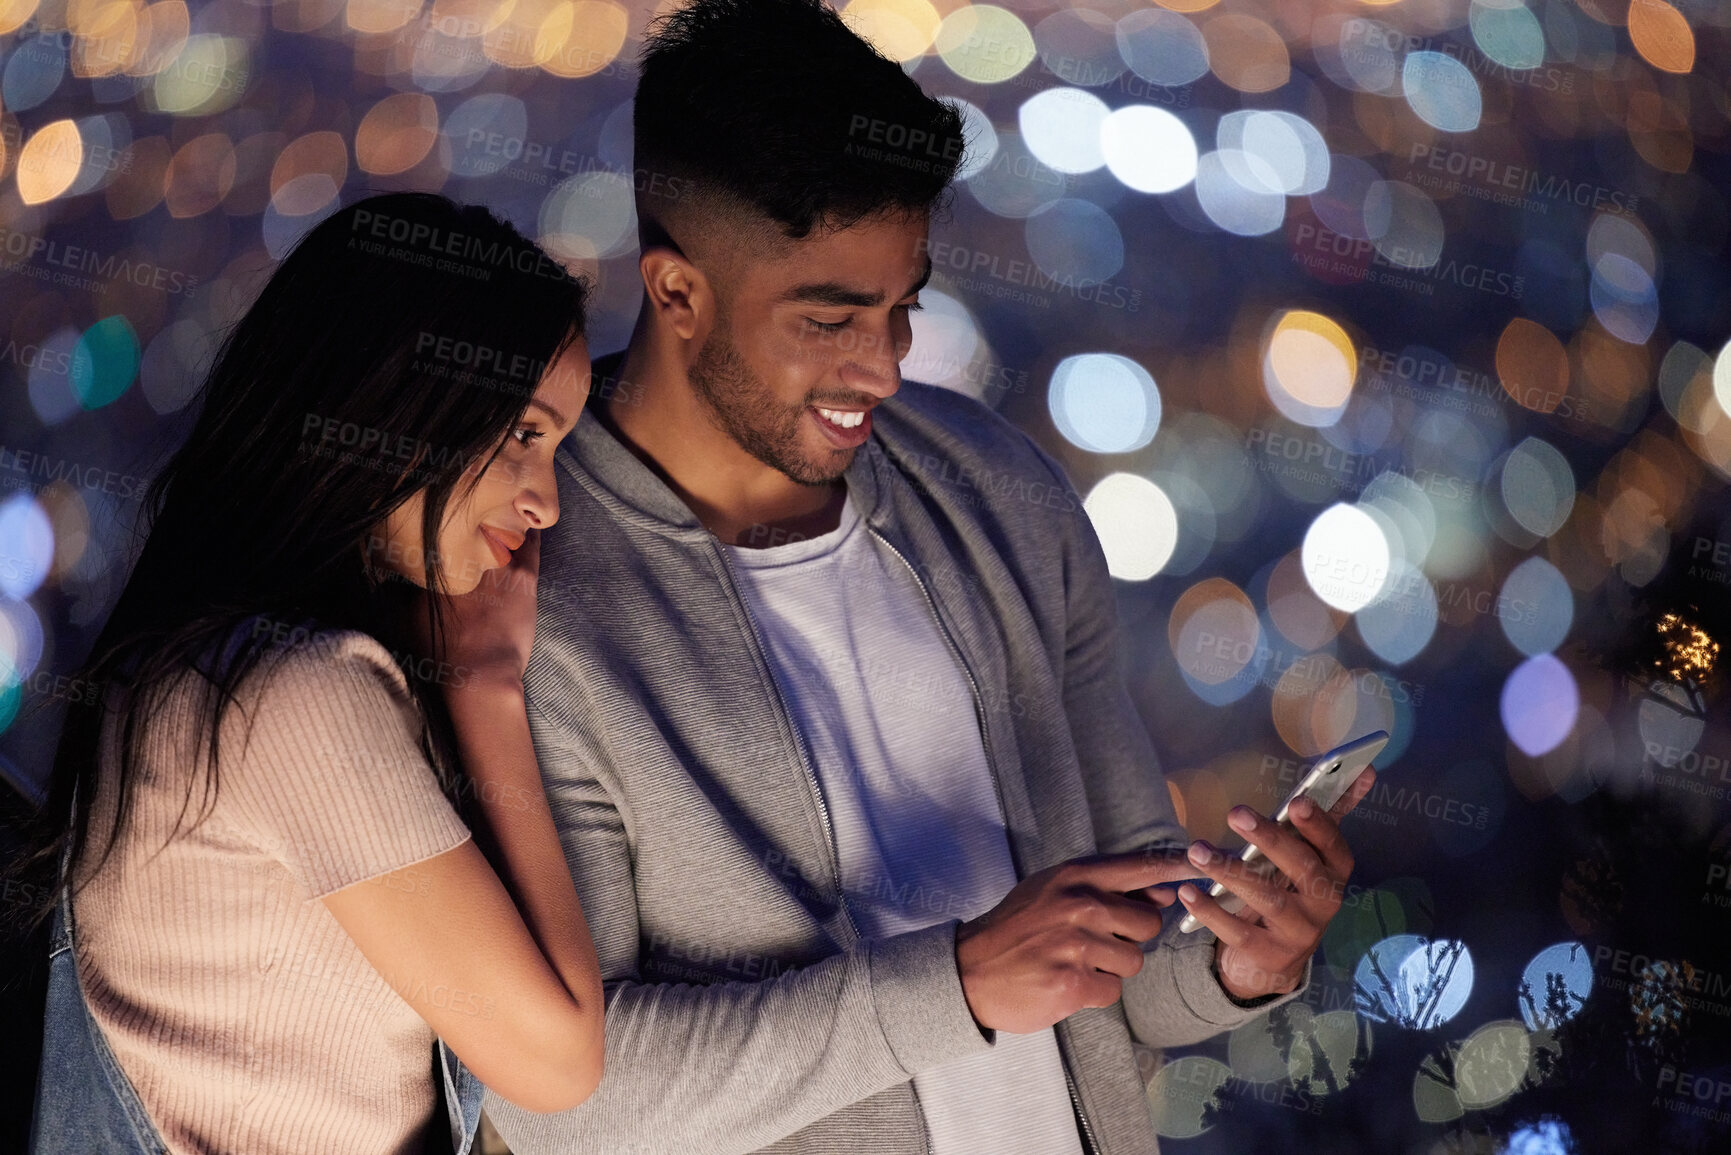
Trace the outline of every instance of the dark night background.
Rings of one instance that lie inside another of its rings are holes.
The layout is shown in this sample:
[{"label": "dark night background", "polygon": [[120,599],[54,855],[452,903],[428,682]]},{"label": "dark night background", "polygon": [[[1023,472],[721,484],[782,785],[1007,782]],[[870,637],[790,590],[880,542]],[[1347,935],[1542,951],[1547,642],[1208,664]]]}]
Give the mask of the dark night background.
[{"label": "dark night background", "polygon": [[[1713,1152],[1731,1148],[1731,714],[1723,688],[1731,567],[1731,203],[1731,7],[1715,0],[1183,0],[971,5],[954,0],[854,0],[843,15],[933,93],[966,102],[971,145],[951,203],[931,232],[934,267],[903,375],[971,392],[1025,428],[1065,464],[1109,552],[1133,690],[1191,834],[1226,842],[1229,805],[1275,806],[1312,755],[1370,728],[1393,733],[1377,791],[1346,824],[1358,867],[1304,998],[1254,1024],[1144,1067],[1167,1152]],[[70,682],[125,579],[142,485],[187,428],[204,357],[295,237],[368,190],[427,189],[490,205],[598,285],[589,343],[596,354],[624,346],[639,303],[629,114],[637,43],[655,5],[599,0],[0,0],[0,787],[11,824],[38,798]],[[6,1037],[32,1037],[30,943],[8,935]],[[7,1049],[9,1094],[28,1090],[36,1056]]]}]

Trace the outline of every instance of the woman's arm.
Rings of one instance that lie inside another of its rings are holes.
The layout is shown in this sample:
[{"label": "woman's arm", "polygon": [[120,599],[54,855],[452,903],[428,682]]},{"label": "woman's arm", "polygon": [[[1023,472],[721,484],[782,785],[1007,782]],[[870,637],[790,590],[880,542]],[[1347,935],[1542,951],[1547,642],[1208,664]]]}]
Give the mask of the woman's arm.
[{"label": "woman's arm", "polygon": [[375,969],[490,1089],[511,1102],[536,1113],[561,1111],[577,1105],[592,1093],[602,1077],[602,1008],[598,973],[593,998],[574,997],[543,955],[492,867],[472,840],[412,866],[327,894],[322,901]]},{"label": "woman's arm", "polygon": [[[445,635],[437,649],[442,666],[456,673],[441,689],[456,735],[459,756],[479,805],[470,811],[476,840],[409,869],[417,879],[349,888],[326,897],[327,905],[373,964],[403,994],[398,974],[421,984],[403,995],[477,1076],[498,1094],[533,1111],[556,1111],[572,1107],[592,1093],[603,1073],[603,989],[597,957],[547,804],[526,716],[522,678],[533,638],[539,534],[531,531],[509,566],[486,575],[477,591],[444,602]],[[440,984],[478,997],[486,1013],[440,1005],[410,997],[419,989],[437,990]]]},{"label": "woman's arm", "polygon": [[446,697],[457,734],[461,758],[474,787],[484,825],[475,832],[528,925],[529,932],[573,999],[593,1011],[595,1042],[599,1050],[603,992],[599,964],[547,802],[528,725],[521,680],[512,685],[475,683],[451,690]]}]

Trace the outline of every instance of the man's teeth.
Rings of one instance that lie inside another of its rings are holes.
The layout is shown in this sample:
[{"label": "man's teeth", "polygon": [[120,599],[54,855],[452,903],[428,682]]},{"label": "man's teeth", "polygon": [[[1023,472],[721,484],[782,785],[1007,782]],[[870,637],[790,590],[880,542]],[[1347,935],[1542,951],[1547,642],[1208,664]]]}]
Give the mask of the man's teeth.
[{"label": "man's teeth", "polygon": [[827,420],[841,428],[851,428],[859,426],[864,420],[865,415],[864,411],[849,412],[818,408],[817,412]]}]

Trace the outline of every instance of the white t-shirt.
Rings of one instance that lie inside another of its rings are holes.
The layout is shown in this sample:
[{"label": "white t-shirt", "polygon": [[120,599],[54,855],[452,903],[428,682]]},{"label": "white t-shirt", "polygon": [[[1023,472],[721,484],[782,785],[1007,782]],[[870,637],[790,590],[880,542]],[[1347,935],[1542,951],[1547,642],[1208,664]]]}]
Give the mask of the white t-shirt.
[{"label": "white t-shirt", "polygon": [[[883,938],[955,918],[970,920],[995,906],[1016,883],[1003,816],[986,758],[969,682],[909,569],[862,525],[849,495],[836,531],[764,549],[727,546],[747,603],[765,639],[774,676],[811,755],[834,831],[847,901],[864,935]],[[992,1050],[930,1069],[913,1078],[936,1155],[1081,1155],[1082,1149],[1054,1033],[1050,1028],[1026,1036],[1000,1032]]]}]

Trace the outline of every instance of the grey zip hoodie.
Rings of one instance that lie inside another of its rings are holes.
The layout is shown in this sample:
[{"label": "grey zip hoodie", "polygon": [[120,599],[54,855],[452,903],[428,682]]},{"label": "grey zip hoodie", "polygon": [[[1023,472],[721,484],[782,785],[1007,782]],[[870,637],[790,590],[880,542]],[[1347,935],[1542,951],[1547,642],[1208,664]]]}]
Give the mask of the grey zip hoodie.
[{"label": "grey zip hoodie", "polygon": [[[542,539],[537,635],[525,678],[531,731],[564,852],[598,949],[607,1000],[605,1076],[592,1098],[567,1112],[538,1116],[487,1093],[484,1106],[516,1154],[920,1153],[929,1149],[912,1075],[994,1045],[967,1008],[954,956],[956,920],[888,938],[862,939],[842,895],[832,830],[809,756],[772,678],[762,642],[721,545],[665,483],[591,414],[558,450],[561,519]],[[1055,462],[996,412],[958,393],[909,381],[873,412],[873,431],[845,475],[866,527],[909,565],[969,676],[1019,878],[1080,855],[1186,844],[1154,751],[1121,679],[1112,582],[1081,501]],[[1117,1005],[1077,1011],[1056,1030],[1087,1145],[1100,1155],[1148,1155],[1157,1142],[1131,1040],[1156,1048],[1190,1044],[1241,1024],[1299,992],[1247,1008],[1230,1000],[1212,974],[1213,935],[1178,935],[1171,916]],[[592,396],[632,396],[617,354],[597,360]]]}]

